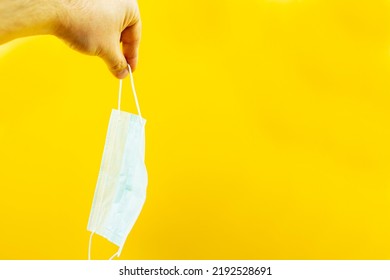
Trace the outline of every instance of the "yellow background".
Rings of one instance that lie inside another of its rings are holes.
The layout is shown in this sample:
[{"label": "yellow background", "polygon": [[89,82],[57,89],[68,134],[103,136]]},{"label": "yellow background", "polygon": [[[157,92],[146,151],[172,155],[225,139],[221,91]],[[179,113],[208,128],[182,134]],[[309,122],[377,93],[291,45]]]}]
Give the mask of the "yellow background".
[{"label": "yellow background", "polygon": [[[168,0],[164,1],[140,1],[143,29],[139,66],[135,76],[142,113],[147,120],[147,164],[149,175],[148,198],[142,213],[127,241],[121,259],[390,259],[390,1],[352,1],[326,0],[298,1]],[[118,83],[100,59],[76,53],[54,37],[43,36],[15,41],[0,48],[0,259],[86,259],[89,234],[86,229],[105,139],[110,110],[116,106]],[[93,245],[93,258],[104,259],[112,255],[116,247],[96,236]],[[127,82],[123,107],[135,113],[135,107]]]}]

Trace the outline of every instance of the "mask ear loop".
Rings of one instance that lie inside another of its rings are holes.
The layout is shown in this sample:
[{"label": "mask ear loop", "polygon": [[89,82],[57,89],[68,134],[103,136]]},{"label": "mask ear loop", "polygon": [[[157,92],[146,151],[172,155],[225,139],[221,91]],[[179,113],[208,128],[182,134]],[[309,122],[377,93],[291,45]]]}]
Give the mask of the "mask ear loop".
[{"label": "mask ear loop", "polygon": [[122,80],[119,81],[119,85],[118,100],[118,111],[122,110],[120,108],[121,103],[122,87]]},{"label": "mask ear loop", "polygon": [[[142,118],[141,112],[140,108],[136,92],[133,75],[132,76],[132,71],[130,65],[128,65],[130,79],[130,83],[132,90],[138,114],[140,117],[141,120]],[[123,81],[121,79],[119,82],[118,105],[118,111],[120,111],[121,98],[122,94],[122,85]]]},{"label": "mask ear loop", "polygon": [[89,241],[88,254],[88,260],[91,260],[91,254],[92,240],[93,234],[96,232],[93,232],[95,231],[91,232]]},{"label": "mask ear loop", "polygon": [[[89,240],[88,255],[88,260],[91,260],[91,254],[92,242],[92,238],[95,232],[91,232],[90,238]],[[120,247],[117,252],[112,256],[108,259],[111,260],[113,260],[114,257],[119,257],[121,249]]]},{"label": "mask ear loop", "polygon": [[116,252],[113,256],[109,258],[109,260],[113,260],[114,257],[119,257],[119,252],[120,251]]}]

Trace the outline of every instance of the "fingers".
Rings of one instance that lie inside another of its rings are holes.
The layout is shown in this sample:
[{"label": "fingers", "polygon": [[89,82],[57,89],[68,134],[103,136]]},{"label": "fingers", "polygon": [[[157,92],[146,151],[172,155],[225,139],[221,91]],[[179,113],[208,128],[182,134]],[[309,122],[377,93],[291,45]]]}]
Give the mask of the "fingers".
[{"label": "fingers", "polygon": [[120,47],[120,42],[118,41],[112,43],[112,47],[105,51],[100,54],[102,55],[100,55],[107,65],[112,74],[119,79],[121,79],[125,78],[128,74],[129,73],[126,59],[123,54]]},{"label": "fingers", "polygon": [[[129,72],[128,67],[128,63],[130,66],[132,71],[134,71],[137,65],[138,57],[138,53],[139,45],[141,37],[141,22],[142,21],[138,20],[133,24],[124,29],[122,33],[120,40],[117,39],[110,42],[112,42],[110,46],[100,53],[100,55],[107,65],[112,74],[119,79],[123,79],[127,76]],[[121,40],[122,44],[122,51],[120,45]]]},{"label": "fingers", "polygon": [[136,23],[128,27],[122,32],[121,37],[123,53],[120,47],[120,41],[114,41],[109,49],[101,53],[100,57],[101,56],[108,66],[113,75],[119,79],[123,79],[127,76],[129,71],[127,65],[129,64],[133,72],[137,66],[138,56],[138,52],[141,35],[141,22],[139,19]]},{"label": "fingers", "polygon": [[132,71],[134,71],[137,65],[138,57],[138,52],[141,36],[141,22],[139,19],[136,23],[126,28],[122,33],[121,37],[123,52],[128,64],[130,64]]}]

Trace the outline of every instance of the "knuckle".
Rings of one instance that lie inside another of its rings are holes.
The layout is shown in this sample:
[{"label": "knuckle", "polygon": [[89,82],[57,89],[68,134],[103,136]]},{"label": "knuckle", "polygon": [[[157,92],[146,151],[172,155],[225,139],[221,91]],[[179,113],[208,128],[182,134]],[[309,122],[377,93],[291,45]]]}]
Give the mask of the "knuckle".
[{"label": "knuckle", "polygon": [[124,60],[120,60],[116,62],[115,62],[110,66],[112,67],[110,67],[113,72],[117,72],[122,70],[126,68],[127,68],[127,64]]}]

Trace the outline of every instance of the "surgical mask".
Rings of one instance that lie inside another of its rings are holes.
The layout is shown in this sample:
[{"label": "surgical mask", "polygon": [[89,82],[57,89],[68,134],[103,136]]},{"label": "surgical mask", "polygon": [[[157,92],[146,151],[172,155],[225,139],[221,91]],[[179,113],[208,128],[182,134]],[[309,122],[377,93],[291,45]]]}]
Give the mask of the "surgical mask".
[{"label": "surgical mask", "polygon": [[147,178],[147,171],[144,163],[145,143],[145,124],[146,120],[142,118],[137,98],[130,66],[129,67],[131,85],[138,113],[137,115],[126,112],[120,110],[122,87],[122,80],[120,80],[118,103],[118,110],[112,110],[99,174],[87,228],[91,233],[89,242],[88,259],[91,259],[91,250],[92,238],[95,233],[105,238],[119,247],[118,251],[110,258],[119,257],[127,237],[134,225],[141,211],[145,201],[146,196]]}]

